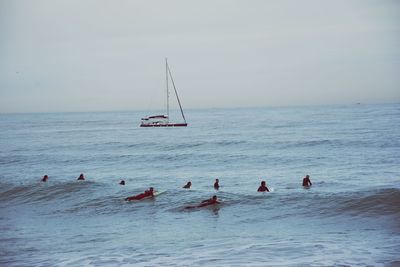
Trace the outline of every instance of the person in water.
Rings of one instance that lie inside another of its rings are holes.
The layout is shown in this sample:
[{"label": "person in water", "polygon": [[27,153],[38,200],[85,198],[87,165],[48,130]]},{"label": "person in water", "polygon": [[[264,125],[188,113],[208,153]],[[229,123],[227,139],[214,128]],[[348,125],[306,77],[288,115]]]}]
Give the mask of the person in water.
[{"label": "person in water", "polygon": [[47,182],[48,178],[48,175],[44,175],[42,179],[40,180],[43,182]]},{"label": "person in water", "polygon": [[186,189],[190,189],[190,188],[192,184],[189,180],[189,182],[187,182],[187,184],[182,187]]},{"label": "person in water", "polygon": [[133,196],[129,197],[125,199],[126,201],[139,200],[140,200],[147,197],[154,197],[154,191],[153,187],[150,187],[149,190],[147,190],[143,193]]},{"label": "person in water", "polygon": [[264,181],[262,181],[260,186],[259,187],[257,191],[259,192],[263,192],[267,191],[265,192],[270,192],[267,186],[266,187],[266,182]]},{"label": "person in water", "polygon": [[186,209],[200,208],[203,207],[217,204],[221,204],[220,203],[218,200],[216,195],[215,194],[212,198],[204,200],[198,205],[196,206],[188,206],[184,208]]},{"label": "person in water", "polygon": [[125,181],[123,180],[121,180],[119,184],[121,185],[125,185]]},{"label": "person in water", "polygon": [[219,190],[219,179],[216,179],[214,185],[214,189]]},{"label": "person in water", "polygon": [[215,194],[212,198],[205,200],[204,200],[196,207],[203,207],[211,205],[217,204],[221,203],[218,200],[216,195]]},{"label": "person in water", "polygon": [[84,174],[82,173],[81,173],[77,180],[85,180]]},{"label": "person in water", "polygon": [[311,176],[307,175],[303,178],[302,186],[307,187],[311,186],[312,184],[309,177]]}]

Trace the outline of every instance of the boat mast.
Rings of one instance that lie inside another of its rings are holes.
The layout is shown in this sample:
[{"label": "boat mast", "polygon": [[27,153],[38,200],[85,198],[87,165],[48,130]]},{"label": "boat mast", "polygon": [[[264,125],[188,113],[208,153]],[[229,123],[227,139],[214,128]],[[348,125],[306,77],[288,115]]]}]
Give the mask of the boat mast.
[{"label": "boat mast", "polygon": [[169,123],[169,95],[168,80],[169,80],[168,77],[168,72],[169,68],[168,65],[167,58],[165,58],[166,66],[166,91],[167,107],[167,119]]},{"label": "boat mast", "polygon": [[179,97],[178,96],[176,88],[174,82],[169,66],[167,64],[167,70],[168,68],[169,75],[171,79],[172,84],[174,88],[175,93],[180,109],[182,116],[183,119],[186,124],[186,121],[183,111],[180,101]]}]

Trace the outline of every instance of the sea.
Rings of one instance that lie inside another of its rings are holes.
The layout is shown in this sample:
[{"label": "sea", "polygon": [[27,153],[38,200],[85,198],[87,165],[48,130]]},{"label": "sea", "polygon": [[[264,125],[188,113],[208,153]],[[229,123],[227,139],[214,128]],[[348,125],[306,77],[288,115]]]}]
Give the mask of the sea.
[{"label": "sea", "polygon": [[[185,110],[189,127],[165,128],[139,128],[140,119],[148,114],[143,111],[63,113],[0,114],[0,266],[400,266],[400,104],[359,104],[349,105]],[[141,193],[150,187],[165,193],[140,201],[125,202],[126,197]],[[222,203],[202,208],[185,209],[213,196],[217,196]],[[263,193],[256,191],[262,179],[273,192]],[[305,175],[309,175],[313,186],[304,189],[301,181]],[[216,177],[220,182],[219,191],[212,188]],[[193,182],[191,190],[181,188],[189,181]],[[86,181],[76,181],[81,172],[85,175]],[[47,182],[40,182],[45,174],[50,178]],[[180,120],[177,112],[171,115]],[[127,185],[118,184],[124,179]]]}]

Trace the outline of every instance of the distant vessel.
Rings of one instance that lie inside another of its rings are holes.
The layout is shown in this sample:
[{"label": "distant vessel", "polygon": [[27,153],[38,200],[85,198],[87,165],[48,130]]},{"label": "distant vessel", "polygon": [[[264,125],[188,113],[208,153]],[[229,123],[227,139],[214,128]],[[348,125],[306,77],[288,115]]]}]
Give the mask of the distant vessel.
[{"label": "distant vessel", "polygon": [[[166,115],[157,115],[146,117],[141,119],[141,122],[140,127],[185,127],[188,125],[186,121],[180,101],[174,82],[168,63],[167,58],[165,59],[166,65],[166,91],[167,111]],[[169,121],[169,80],[170,78],[174,89],[174,90],[180,109],[183,120],[183,122],[179,123],[173,123]]]}]

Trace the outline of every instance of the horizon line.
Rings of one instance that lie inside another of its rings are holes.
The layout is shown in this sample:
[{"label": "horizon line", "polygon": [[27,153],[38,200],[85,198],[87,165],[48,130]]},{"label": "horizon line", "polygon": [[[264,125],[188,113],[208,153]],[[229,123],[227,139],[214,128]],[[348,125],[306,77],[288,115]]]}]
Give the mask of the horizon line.
[{"label": "horizon line", "polygon": [[[251,109],[274,108],[290,108],[322,107],[348,106],[367,105],[391,105],[400,104],[400,102],[394,101],[392,102],[367,102],[345,103],[317,104],[293,104],[283,105],[249,106],[225,107],[203,107],[185,108],[185,111],[190,110],[213,110],[246,109]],[[133,112],[152,112],[165,111],[162,109],[131,109],[99,110],[94,110],[82,110],[72,111],[68,110],[64,111],[24,111],[0,112],[0,115],[37,114],[46,114],[69,113],[94,113]],[[173,111],[179,111],[179,109],[170,109]]]}]

